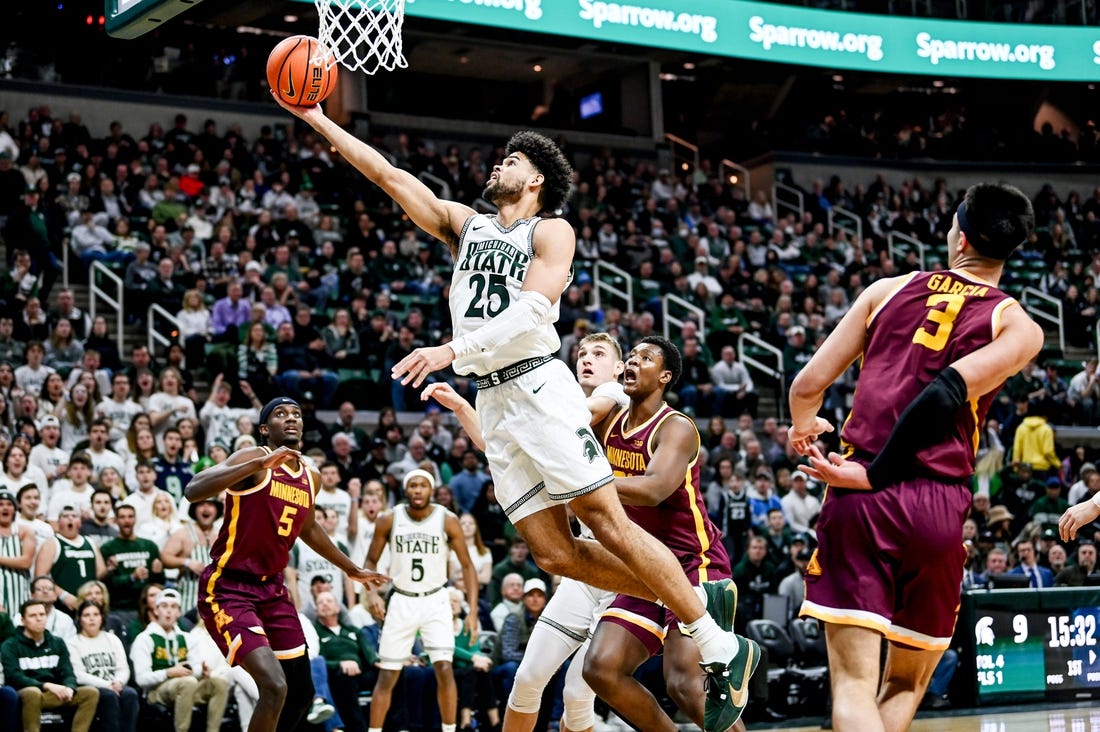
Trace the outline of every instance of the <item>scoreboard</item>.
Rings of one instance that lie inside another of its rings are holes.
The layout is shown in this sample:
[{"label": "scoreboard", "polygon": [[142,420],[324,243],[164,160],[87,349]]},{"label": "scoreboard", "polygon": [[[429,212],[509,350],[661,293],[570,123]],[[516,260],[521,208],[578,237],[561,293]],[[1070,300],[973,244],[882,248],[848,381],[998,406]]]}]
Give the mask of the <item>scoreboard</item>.
[{"label": "scoreboard", "polygon": [[1100,698],[1100,593],[1093,589],[1057,588],[1041,590],[999,590],[967,593],[973,655],[975,688],[978,704],[1033,699],[1066,700]]}]

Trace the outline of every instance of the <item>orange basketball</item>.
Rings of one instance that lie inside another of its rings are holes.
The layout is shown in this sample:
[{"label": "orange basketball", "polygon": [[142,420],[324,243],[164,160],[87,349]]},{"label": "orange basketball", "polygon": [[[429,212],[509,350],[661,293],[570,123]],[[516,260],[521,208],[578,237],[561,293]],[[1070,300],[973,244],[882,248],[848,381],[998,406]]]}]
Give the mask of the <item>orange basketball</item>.
[{"label": "orange basketball", "polygon": [[337,79],[337,67],[332,53],[315,38],[303,35],[296,35],[282,40],[270,53],[267,61],[266,72],[268,82],[280,99],[289,104],[299,106],[312,106],[326,99],[335,87]]}]

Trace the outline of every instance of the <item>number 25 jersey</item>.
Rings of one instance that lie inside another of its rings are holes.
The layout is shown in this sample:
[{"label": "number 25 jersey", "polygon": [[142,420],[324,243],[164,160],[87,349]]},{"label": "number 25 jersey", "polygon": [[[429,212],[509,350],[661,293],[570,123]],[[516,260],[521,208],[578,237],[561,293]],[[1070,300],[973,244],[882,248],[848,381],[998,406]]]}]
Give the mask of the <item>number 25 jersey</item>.
[{"label": "number 25 jersey", "polygon": [[[992,284],[959,269],[934,273],[920,272],[900,278],[896,289],[889,293],[868,318],[865,346],[851,413],[841,433],[843,443],[871,459],[881,450],[903,410],[952,362],[990,343],[1001,329],[1001,316],[1005,308],[1017,305],[1016,301]],[[914,473],[922,476],[964,480],[973,473],[980,428],[997,389],[971,400],[956,412],[953,430],[916,454]]]},{"label": "number 25 jersey", "polygon": [[[516,220],[509,228],[503,227],[494,215],[475,214],[466,221],[461,234],[449,297],[455,339],[475,331],[506,310],[521,292],[528,269],[533,259],[533,237],[540,217]],[[560,348],[560,340],[553,326],[558,318],[560,301],[554,301],[549,321],[541,326],[507,342],[492,352],[479,353],[454,360],[454,370],[460,374],[486,374],[525,359],[557,353]]]}]

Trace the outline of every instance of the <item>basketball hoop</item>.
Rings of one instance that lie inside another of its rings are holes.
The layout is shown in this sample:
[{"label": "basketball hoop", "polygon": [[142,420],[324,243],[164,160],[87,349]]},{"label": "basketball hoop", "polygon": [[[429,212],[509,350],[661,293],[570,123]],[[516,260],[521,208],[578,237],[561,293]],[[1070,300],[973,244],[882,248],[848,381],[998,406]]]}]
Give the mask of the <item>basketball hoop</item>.
[{"label": "basketball hoop", "polygon": [[331,63],[338,62],[353,71],[361,70],[368,74],[408,66],[403,54],[401,33],[403,21],[405,0],[315,0],[320,22],[319,39],[333,54]]}]

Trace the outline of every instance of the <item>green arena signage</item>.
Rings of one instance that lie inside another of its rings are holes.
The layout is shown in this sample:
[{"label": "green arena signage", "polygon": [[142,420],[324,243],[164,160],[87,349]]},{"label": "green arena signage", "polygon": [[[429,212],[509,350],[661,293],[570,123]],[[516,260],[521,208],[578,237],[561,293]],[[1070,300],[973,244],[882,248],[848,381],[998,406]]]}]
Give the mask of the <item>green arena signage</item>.
[{"label": "green arena signage", "polygon": [[688,52],[821,67],[908,74],[1077,81],[1100,80],[1100,28],[946,21],[816,10],[782,5],[734,0],[639,0],[627,3],[598,0],[406,0],[406,11],[410,16],[670,49]]}]

